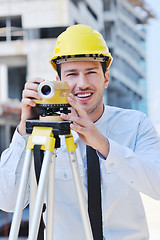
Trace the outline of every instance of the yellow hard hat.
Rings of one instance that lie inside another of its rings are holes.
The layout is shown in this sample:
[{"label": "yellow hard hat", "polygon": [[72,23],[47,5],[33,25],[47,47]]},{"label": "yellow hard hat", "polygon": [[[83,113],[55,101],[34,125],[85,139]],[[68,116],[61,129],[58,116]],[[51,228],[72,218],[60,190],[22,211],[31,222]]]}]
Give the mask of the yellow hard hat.
[{"label": "yellow hard hat", "polygon": [[64,62],[75,61],[80,61],[84,60],[97,61],[106,62],[107,64],[107,69],[109,68],[113,59],[103,38],[101,34],[98,32],[92,29],[93,28],[87,25],[79,24],[67,28],[57,39],[53,52],[53,56],[51,57],[50,62],[54,69],[57,71],[57,69],[56,65]]}]

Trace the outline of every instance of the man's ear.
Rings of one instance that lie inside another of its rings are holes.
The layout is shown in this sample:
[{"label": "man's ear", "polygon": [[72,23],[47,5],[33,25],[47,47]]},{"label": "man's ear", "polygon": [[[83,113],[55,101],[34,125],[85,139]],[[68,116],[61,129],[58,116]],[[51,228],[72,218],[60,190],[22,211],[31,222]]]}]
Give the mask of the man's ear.
[{"label": "man's ear", "polygon": [[108,68],[105,73],[104,79],[105,78],[104,84],[104,88],[107,88],[109,83],[110,75],[110,70]]},{"label": "man's ear", "polygon": [[56,75],[56,81],[60,81],[60,79],[59,75]]}]

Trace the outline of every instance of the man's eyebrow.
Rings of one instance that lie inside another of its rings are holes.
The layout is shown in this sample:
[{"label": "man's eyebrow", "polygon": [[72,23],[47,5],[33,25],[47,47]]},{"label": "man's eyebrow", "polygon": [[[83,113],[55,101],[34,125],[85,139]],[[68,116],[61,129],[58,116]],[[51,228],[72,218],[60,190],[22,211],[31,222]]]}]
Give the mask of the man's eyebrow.
[{"label": "man's eyebrow", "polygon": [[[79,71],[79,70],[75,68],[76,69],[68,69],[64,71],[64,73],[73,72]],[[99,68],[97,67],[93,67],[84,69],[86,71],[95,70]]]},{"label": "man's eyebrow", "polygon": [[73,72],[75,72],[79,70],[77,69],[67,69],[69,70],[65,70],[64,73]]},{"label": "man's eyebrow", "polygon": [[85,69],[86,70],[95,70],[99,68],[97,67],[93,67]]}]

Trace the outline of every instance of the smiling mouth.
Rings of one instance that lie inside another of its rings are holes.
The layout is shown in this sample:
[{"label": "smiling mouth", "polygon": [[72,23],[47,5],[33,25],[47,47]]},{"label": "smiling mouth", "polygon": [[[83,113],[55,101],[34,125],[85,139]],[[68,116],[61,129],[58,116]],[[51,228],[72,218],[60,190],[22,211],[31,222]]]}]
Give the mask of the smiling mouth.
[{"label": "smiling mouth", "polygon": [[82,94],[78,93],[80,94],[76,94],[75,93],[76,97],[81,98],[86,98],[90,97],[93,93],[80,93]]}]

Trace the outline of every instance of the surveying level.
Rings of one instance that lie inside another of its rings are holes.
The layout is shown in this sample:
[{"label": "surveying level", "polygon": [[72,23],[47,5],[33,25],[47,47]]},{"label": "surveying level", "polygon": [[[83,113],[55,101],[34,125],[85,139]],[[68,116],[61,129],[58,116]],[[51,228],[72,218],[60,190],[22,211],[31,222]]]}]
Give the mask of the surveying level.
[{"label": "surveying level", "polygon": [[58,115],[58,111],[60,113],[70,113],[70,110],[67,108],[71,106],[68,104],[67,97],[69,96],[70,90],[69,86],[67,82],[55,81],[49,82],[51,81],[43,81],[38,87],[38,92],[42,99],[38,100],[34,100],[34,101],[37,105],[39,111],[39,115],[43,117],[47,116],[51,116],[54,114]]},{"label": "surveying level", "polygon": [[[71,121],[63,121],[59,115],[59,111],[67,113],[71,110],[68,109],[69,105],[66,100],[69,93],[69,88],[67,83],[61,82],[55,82],[59,84],[52,84],[43,82],[38,87],[43,96],[42,100],[34,100],[37,104],[42,114],[39,120],[26,120],[26,132],[30,135],[27,143],[26,152],[22,174],[14,213],[9,236],[9,240],[17,240],[21,221],[24,204],[25,196],[27,189],[29,178],[30,176],[30,194],[29,217],[29,233],[28,240],[36,240],[39,236],[39,228],[41,223],[42,213],[45,195],[47,196],[46,210],[47,212],[46,227],[45,240],[53,240],[54,209],[54,179],[55,169],[56,149],[60,147],[60,135],[64,135],[71,166],[77,194],[82,221],[86,238],[86,240],[93,240],[93,237],[89,218],[81,181],[77,159],[76,154],[76,145],[74,142],[70,129],[70,125]],[[37,162],[37,148],[45,154],[41,160],[38,156],[38,164],[34,168],[35,158]],[[39,170],[39,176],[38,187],[35,179],[36,169],[42,159],[42,164]],[[40,234],[44,235],[44,231]],[[55,87],[52,90],[51,87]],[[44,96],[49,96],[45,98]]]}]

